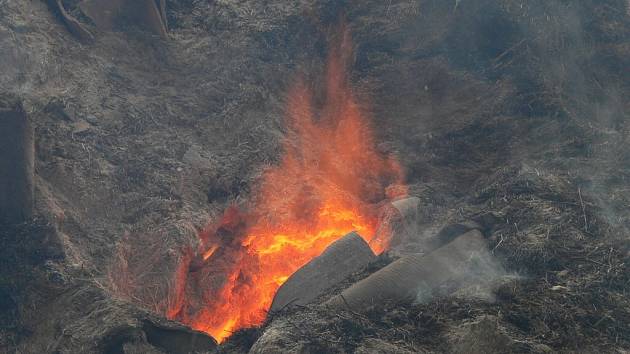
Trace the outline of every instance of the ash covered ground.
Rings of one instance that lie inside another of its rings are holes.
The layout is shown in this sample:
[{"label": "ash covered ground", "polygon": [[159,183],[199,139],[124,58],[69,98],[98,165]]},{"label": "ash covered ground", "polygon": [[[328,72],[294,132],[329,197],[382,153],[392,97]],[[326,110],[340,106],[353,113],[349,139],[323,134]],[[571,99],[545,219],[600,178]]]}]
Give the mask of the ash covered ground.
[{"label": "ash covered ground", "polygon": [[[246,201],[264,169],[277,163],[281,154],[287,89],[298,71],[306,74],[316,86],[326,57],[326,37],[343,13],[356,45],[351,81],[373,116],[380,150],[399,157],[412,195],[422,200],[418,227],[430,234],[445,225],[489,213],[499,217],[485,232],[490,249],[508,273],[518,276],[492,285],[491,298],[474,296],[473,288],[420,305],[383,304],[362,315],[349,310],[333,312],[318,303],[277,313],[261,327],[237,332],[217,349],[221,352],[246,353],[262,335],[266,343],[254,347],[254,352],[337,352],[341,353],[470,352],[620,352],[630,350],[629,250],[630,154],[627,150],[630,107],[630,3],[620,0],[310,1],[166,0],[169,35],[165,40],[125,23],[114,31],[99,31],[81,15],[74,0],[63,4],[95,34],[93,43],[77,41],[46,2],[0,0],[0,93],[20,98],[35,128],[36,153],[35,176],[36,217],[32,222],[0,228],[0,351],[24,353],[157,353],[170,351],[149,334],[178,296],[171,291],[178,267],[197,241],[196,232],[233,202]],[[390,262],[395,255],[384,255],[368,269],[352,276],[358,280]]]}]

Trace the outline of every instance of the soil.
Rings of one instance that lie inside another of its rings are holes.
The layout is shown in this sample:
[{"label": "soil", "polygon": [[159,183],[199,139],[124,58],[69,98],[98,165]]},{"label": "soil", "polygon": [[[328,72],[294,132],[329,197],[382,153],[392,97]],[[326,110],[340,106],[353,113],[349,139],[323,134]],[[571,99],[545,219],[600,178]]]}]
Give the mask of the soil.
[{"label": "soil", "polygon": [[[168,36],[166,40],[123,22],[113,31],[99,31],[78,10],[76,1],[64,1],[65,8],[95,35],[92,43],[77,41],[45,1],[0,1],[0,93],[19,96],[36,132],[35,217],[30,223],[0,226],[0,351],[27,353],[107,352],[113,346],[130,353],[162,350],[136,338],[130,346],[119,345],[131,333],[119,329],[142,328],[143,318],[163,315],[179,295],[172,292],[175,276],[199,240],[195,233],[232,203],[245,202],[264,168],[279,161],[286,93],[297,73],[304,73],[317,89],[326,55],[326,37],[343,15],[351,29],[356,49],[351,81],[374,120],[381,151],[397,156],[406,170],[410,194],[421,199],[419,227],[430,235],[447,225],[491,213],[499,218],[485,231],[493,254],[514,277],[492,285],[492,301],[463,293],[419,305],[385,304],[364,315],[349,311],[333,312],[319,303],[277,314],[261,327],[237,332],[218,351],[246,353],[262,335],[269,348],[285,352],[462,352],[623,352],[630,350],[629,249],[628,245],[630,153],[626,149],[630,127],[630,5],[624,0],[469,0],[463,1],[397,0],[295,1],[191,0],[167,1]],[[390,262],[393,255],[385,255],[346,283],[357,280]]]}]

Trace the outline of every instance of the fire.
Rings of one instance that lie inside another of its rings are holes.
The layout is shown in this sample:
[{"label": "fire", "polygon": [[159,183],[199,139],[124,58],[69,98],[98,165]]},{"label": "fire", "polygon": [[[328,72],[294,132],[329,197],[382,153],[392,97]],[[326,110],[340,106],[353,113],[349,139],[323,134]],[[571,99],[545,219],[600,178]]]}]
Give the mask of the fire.
[{"label": "fire", "polygon": [[169,312],[171,317],[190,324],[193,328],[207,332],[220,342],[238,329],[262,324],[278,287],[294,272],[319,254],[334,241],[354,230],[367,239],[375,252],[380,253],[389,246],[382,239],[372,240],[377,227],[375,203],[394,197],[387,193],[387,186],[402,185],[403,174],[400,166],[394,159],[384,156],[376,150],[369,118],[358,104],[349,83],[347,68],[353,52],[349,31],[342,26],[331,46],[327,60],[324,102],[316,105],[312,90],[303,79],[298,80],[288,94],[287,121],[288,132],[283,144],[284,154],[279,164],[266,171],[247,210],[230,207],[216,224],[211,225],[200,234],[203,246],[201,252],[202,264],[188,281],[186,292],[188,297],[182,307]]},{"label": "fire", "polygon": [[208,249],[208,250],[204,252],[203,256],[203,260],[206,261],[215,253],[218,248],[218,245],[213,245],[213,246]]}]

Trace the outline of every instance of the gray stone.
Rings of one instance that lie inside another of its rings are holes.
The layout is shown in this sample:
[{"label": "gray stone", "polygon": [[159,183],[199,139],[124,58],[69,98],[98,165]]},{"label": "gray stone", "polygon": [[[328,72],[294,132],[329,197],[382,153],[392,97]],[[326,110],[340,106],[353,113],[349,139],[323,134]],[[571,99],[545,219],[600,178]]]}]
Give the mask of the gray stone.
[{"label": "gray stone", "polygon": [[277,311],[289,305],[304,305],[311,302],[333,286],[339,283],[351,274],[366,266],[375,256],[366,242],[355,231],[332,243],[320,256],[315,258],[291,275],[285,283],[278,289],[271,306],[270,312]]}]

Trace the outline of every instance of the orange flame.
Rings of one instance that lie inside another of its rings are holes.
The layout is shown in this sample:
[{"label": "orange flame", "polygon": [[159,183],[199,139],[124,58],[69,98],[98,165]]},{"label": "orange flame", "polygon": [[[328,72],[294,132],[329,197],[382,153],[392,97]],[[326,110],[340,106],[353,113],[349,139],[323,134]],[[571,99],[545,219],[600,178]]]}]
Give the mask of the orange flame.
[{"label": "orange flame", "polygon": [[[190,298],[183,308],[172,311],[173,317],[210,334],[220,342],[238,329],[261,324],[279,286],[294,272],[319,254],[334,241],[354,230],[371,239],[375,233],[377,221],[374,203],[388,198],[385,187],[402,184],[403,174],[400,166],[396,161],[377,153],[369,121],[358,105],[349,84],[346,71],[353,50],[349,32],[344,26],[329,51],[324,102],[317,110],[312,93],[303,80],[299,80],[288,95],[287,123],[289,131],[283,145],[284,154],[278,166],[267,170],[255,194],[250,212],[245,213],[233,207],[229,208],[218,225],[210,226],[200,235],[205,248],[201,253],[205,263],[187,284]],[[369,245],[379,254],[388,247],[386,240],[379,239]]]}]

